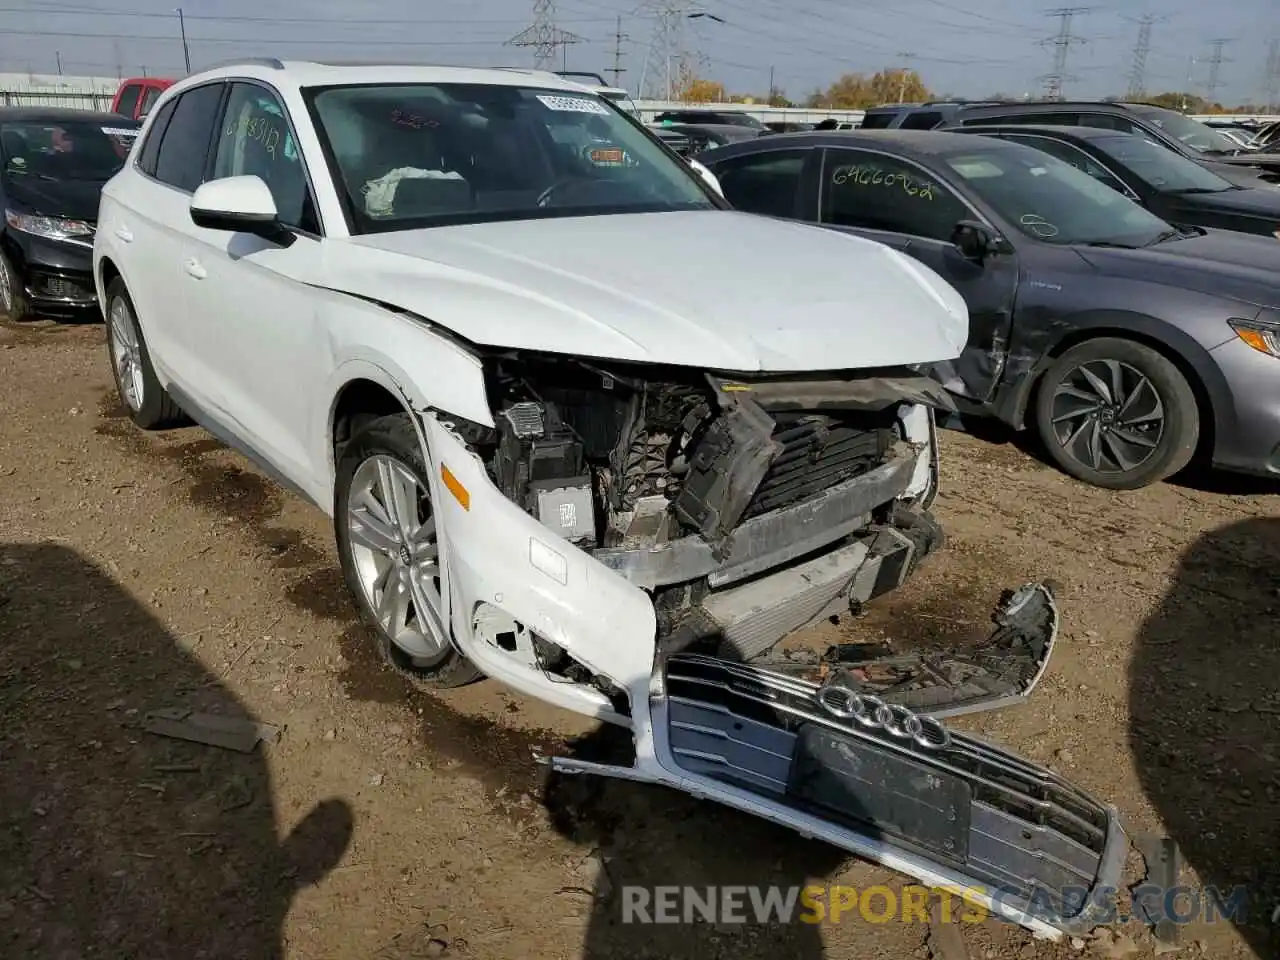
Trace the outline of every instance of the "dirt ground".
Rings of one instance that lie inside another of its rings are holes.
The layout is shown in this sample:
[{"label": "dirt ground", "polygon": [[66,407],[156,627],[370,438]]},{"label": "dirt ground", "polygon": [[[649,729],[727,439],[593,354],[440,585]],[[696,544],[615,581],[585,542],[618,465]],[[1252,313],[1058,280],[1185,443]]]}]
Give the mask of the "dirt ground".
[{"label": "dirt ground", "polygon": [[[101,325],[0,326],[0,956],[16,958],[493,958],[956,958],[960,955],[922,923],[871,923],[847,913],[839,924],[640,926],[620,923],[617,892],[623,884],[903,884],[901,877],[753,819],[656,788],[596,780],[546,781],[534,752],[601,740],[591,725],[485,682],[437,697],[415,692],[376,664],[339,579],[330,532],[320,514],[278,489],[198,428],[144,436],[126,423],[112,394]],[[982,633],[1001,590],[1046,575],[1061,583],[1064,632],[1048,676],[1029,703],[960,725],[1057,768],[1118,808],[1131,832],[1164,831],[1182,845],[1188,884],[1251,885],[1262,904],[1280,903],[1280,627],[1280,485],[1221,478],[1118,495],[1074,483],[1012,444],[946,433],[939,513],[951,539],[905,590],[840,628],[849,635],[944,639]],[[1039,944],[1018,928],[991,921],[957,928],[969,958],[1153,956],[1149,934],[1131,923],[1122,939]],[[253,717],[283,728],[279,740],[247,755],[144,733],[145,714],[171,706]],[[1260,911],[1254,924],[1193,922],[1181,931],[1179,956],[1233,958],[1280,954]]]}]

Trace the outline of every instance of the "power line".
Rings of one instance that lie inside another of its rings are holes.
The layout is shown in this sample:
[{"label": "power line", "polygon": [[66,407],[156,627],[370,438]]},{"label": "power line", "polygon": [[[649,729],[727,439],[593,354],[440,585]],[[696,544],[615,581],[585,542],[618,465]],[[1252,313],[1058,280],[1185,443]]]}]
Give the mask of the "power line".
[{"label": "power line", "polygon": [[1052,71],[1038,78],[1043,82],[1047,99],[1060,101],[1065,81],[1076,79],[1065,72],[1069,50],[1074,45],[1088,42],[1085,38],[1072,34],[1072,21],[1075,16],[1089,12],[1093,8],[1085,7],[1069,7],[1048,11],[1046,15],[1058,18],[1060,22],[1059,31],[1055,36],[1041,41],[1041,46],[1051,46],[1055,49]]},{"label": "power line", "polygon": [[567,46],[582,41],[581,37],[559,28],[556,23],[556,14],[554,0],[534,0],[534,20],[530,26],[505,42],[509,45],[534,48],[535,67],[539,69],[552,69],[555,63],[557,49],[562,50],[567,56]]},{"label": "power line", "polygon": [[1225,62],[1231,62],[1229,58],[1225,58],[1223,51],[1226,44],[1232,42],[1232,38],[1220,38],[1209,41],[1213,51],[1209,59],[1209,72],[1206,87],[1206,98],[1210,103],[1215,102],[1215,94],[1222,84],[1220,80],[1220,67]]}]

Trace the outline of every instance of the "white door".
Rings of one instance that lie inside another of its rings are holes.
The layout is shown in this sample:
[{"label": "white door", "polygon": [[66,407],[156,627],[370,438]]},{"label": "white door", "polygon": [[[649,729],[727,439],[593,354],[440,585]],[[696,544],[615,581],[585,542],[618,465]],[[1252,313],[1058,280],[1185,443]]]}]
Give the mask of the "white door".
[{"label": "white door", "polygon": [[317,307],[321,295],[308,285],[318,274],[322,246],[314,201],[286,112],[273,91],[252,82],[233,82],[213,146],[210,179],[244,175],[259,175],[271,190],[282,223],[290,228],[290,242],[283,243],[253,235],[195,227],[184,253],[185,301],[193,347],[216,366],[220,387],[217,416],[250,451],[306,490],[315,467],[308,438],[314,392],[327,375],[326,340],[318,328]]}]

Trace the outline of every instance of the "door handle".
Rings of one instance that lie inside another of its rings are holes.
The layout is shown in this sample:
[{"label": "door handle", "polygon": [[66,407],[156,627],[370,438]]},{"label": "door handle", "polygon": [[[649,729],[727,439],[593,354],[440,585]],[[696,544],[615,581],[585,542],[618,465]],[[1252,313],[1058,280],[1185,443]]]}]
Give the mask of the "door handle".
[{"label": "door handle", "polygon": [[187,260],[185,266],[186,272],[192,277],[196,279],[204,279],[207,275],[207,271],[195,258]]},{"label": "door handle", "polygon": [[115,231],[115,236],[124,243],[131,243],[133,240],[133,235],[127,227],[117,227]]}]

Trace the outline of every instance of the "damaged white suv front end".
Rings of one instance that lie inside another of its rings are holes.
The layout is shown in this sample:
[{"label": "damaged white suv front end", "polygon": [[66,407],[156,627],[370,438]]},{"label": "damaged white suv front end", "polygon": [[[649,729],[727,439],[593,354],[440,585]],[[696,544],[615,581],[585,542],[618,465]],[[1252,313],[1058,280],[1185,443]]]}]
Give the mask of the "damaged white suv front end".
[{"label": "damaged white suv front end", "polygon": [[[748,811],[967,895],[1049,937],[1088,926],[1096,906],[1077,897],[1114,884],[1125,846],[1112,812],[1049,771],[947,728],[939,718],[1023,699],[1044,674],[1059,623],[1051,586],[1029,583],[1001,600],[989,643],[964,651],[883,649],[847,644],[808,656],[778,651],[800,628],[899,589],[943,537],[929,509],[939,487],[934,409],[951,409],[945,390],[921,370],[959,356],[969,333],[964,299],[935,273],[899,252],[860,238],[738,212],[630,117],[581,87],[540,72],[265,62],[210,69],[167,90],[128,165],[104,190],[94,263],[119,393],[138,426],[159,429],[189,415],[332,515],[345,578],[391,664],[425,682],[448,686],[486,675],[552,704],[631,729],[635,761],[613,767],[557,756],[555,767],[660,783]],[[199,183],[200,169],[166,182],[164,141],[206,123],[220,179]]]}]

